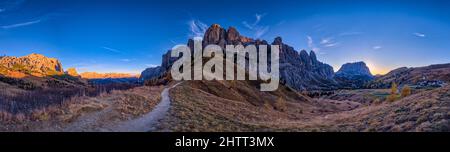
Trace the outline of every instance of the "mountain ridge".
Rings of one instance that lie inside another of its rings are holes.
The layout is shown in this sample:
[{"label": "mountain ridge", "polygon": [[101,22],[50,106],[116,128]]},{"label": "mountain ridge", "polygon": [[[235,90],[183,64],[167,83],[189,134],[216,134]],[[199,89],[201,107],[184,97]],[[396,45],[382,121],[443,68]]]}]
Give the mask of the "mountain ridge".
[{"label": "mountain ridge", "polygon": [[[297,51],[292,47],[283,43],[281,37],[276,37],[271,44],[280,46],[280,73],[281,83],[297,90],[311,90],[332,89],[337,88],[338,84],[333,78],[334,72],[332,66],[324,63],[317,60],[316,54],[312,51],[308,54],[305,50]],[[269,45],[269,43],[265,40],[256,39],[256,40],[240,35],[238,31],[233,27],[229,27],[227,30],[223,28],[218,24],[212,24],[206,31],[203,37],[202,46],[205,47],[208,45],[213,44],[219,45],[220,47],[225,48],[225,45],[257,45],[255,46],[264,45]],[[170,57],[170,50],[162,56],[162,61],[161,66],[150,68],[148,68],[141,73],[141,79],[146,80],[157,78],[169,71],[170,67],[177,58]],[[193,51],[194,39],[188,39],[187,46]]]},{"label": "mountain ridge", "polygon": [[35,53],[33,53],[26,56],[19,57],[7,56],[0,58],[0,65],[5,68],[10,69],[14,71],[19,71],[35,76],[41,77],[51,75],[59,75],[64,73],[64,71],[61,63],[58,59],[54,58],[49,58],[43,55]]}]

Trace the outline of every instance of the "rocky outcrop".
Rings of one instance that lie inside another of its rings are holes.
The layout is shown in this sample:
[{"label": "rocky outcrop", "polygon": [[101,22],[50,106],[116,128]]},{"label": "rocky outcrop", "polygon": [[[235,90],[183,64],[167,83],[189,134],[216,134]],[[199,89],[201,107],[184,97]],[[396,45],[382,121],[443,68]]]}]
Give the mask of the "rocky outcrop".
[{"label": "rocky outcrop", "polygon": [[75,68],[68,68],[66,72],[65,71],[66,74],[74,77],[78,77],[79,75]]},{"label": "rocky outcrop", "polygon": [[236,45],[248,43],[253,41],[255,41],[251,39],[244,36],[241,36],[239,32],[233,27],[229,27],[227,31],[219,25],[218,24],[214,24],[210,27],[209,27],[204,35],[203,40],[203,46],[205,47],[210,44],[215,44],[220,46],[225,49],[225,45],[229,44],[230,45]]},{"label": "rocky outcrop", "polygon": [[322,90],[333,89],[337,87],[337,83],[334,81],[333,77],[334,73],[333,68],[329,65],[318,61],[316,55],[312,50],[309,54],[304,50],[298,52],[292,47],[286,44],[284,44],[281,37],[277,37],[272,43],[272,45],[280,45],[280,74],[282,82],[286,85],[297,90]]},{"label": "rocky outcrop", "polygon": [[31,90],[47,88],[54,88],[58,89],[63,88],[85,88],[89,86],[86,80],[80,78],[74,68],[70,68],[64,73],[62,66],[58,59],[45,57],[44,55],[36,54],[34,53],[27,56],[19,57],[13,57],[7,56],[0,58],[0,77],[2,77],[0,81],[19,88],[27,90]]},{"label": "rocky outcrop", "polygon": [[343,65],[335,75],[335,79],[338,81],[340,86],[344,88],[348,88],[355,89],[363,88],[368,82],[374,79],[374,77],[371,73],[370,70],[365,63],[361,61],[362,62],[347,63]]},{"label": "rocky outcrop", "polygon": [[215,44],[220,46],[224,49],[227,42],[226,37],[227,35],[225,29],[223,29],[220,25],[216,24],[214,24],[210,27],[209,27],[204,35],[203,40],[203,46],[205,46],[211,44]]},{"label": "rocky outcrop", "polygon": [[[280,45],[280,71],[281,83],[282,83],[291,88],[298,90],[320,90],[337,88],[337,83],[333,80],[334,73],[333,68],[329,65],[318,61],[314,52],[312,50],[309,54],[305,51],[298,52],[292,47],[286,44],[284,44],[281,37],[276,37],[272,44],[275,45]],[[250,44],[257,45],[268,45],[269,43],[264,40],[254,40],[241,35],[234,27],[229,27],[227,31],[218,24],[214,24],[210,27],[209,27],[204,35],[202,43],[203,47],[205,47],[210,44],[215,44],[225,48],[225,45],[237,45],[241,44],[245,46]],[[168,71],[177,58],[170,58],[170,49],[163,57],[161,67],[157,68],[150,68],[142,72],[141,79],[146,80],[158,77]],[[193,51],[194,40],[190,39],[187,44]]]},{"label": "rocky outcrop", "polygon": [[49,58],[42,55],[33,53],[29,55],[21,57],[13,57],[7,56],[0,58],[0,65],[1,65],[7,68],[38,76],[42,76],[60,74],[64,74],[63,69],[61,64],[60,61],[54,58]]},{"label": "rocky outcrop", "polygon": [[164,71],[162,67],[160,66],[156,66],[158,67],[153,67],[145,69],[141,74],[139,79],[142,81],[151,79],[156,78],[160,76],[161,76]]},{"label": "rocky outcrop", "polygon": [[373,76],[370,71],[370,70],[364,62],[360,61],[361,62],[347,63],[343,65],[342,66],[336,74],[337,77],[345,77],[350,78],[354,76],[365,76],[370,78],[373,77]]}]

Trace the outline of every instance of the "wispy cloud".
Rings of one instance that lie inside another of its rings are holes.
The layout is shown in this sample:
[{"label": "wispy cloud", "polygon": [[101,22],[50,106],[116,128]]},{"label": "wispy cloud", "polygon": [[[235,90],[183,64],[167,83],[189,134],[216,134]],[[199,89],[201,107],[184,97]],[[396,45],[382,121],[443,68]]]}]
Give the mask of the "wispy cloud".
[{"label": "wispy cloud", "polygon": [[116,53],[121,53],[121,51],[116,49],[104,46],[101,47],[101,48],[108,51]]},{"label": "wispy cloud", "polygon": [[339,33],[339,36],[352,36],[364,34],[361,32],[342,32],[344,33]]},{"label": "wispy cloud", "polygon": [[313,40],[311,36],[307,36],[307,43],[309,48],[312,48],[314,44]]},{"label": "wispy cloud", "polygon": [[268,32],[269,28],[268,26],[263,26],[265,27],[257,27],[255,30],[255,38],[259,38],[263,36],[264,34]]},{"label": "wispy cloud", "polygon": [[266,14],[255,14],[255,21],[252,23],[246,22],[248,21],[243,21],[242,23],[245,27],[254,32],[254,36],[255,38],[259,38],[261,37],[268,32],[270,27],[268,26],[259,25],[262,19]]},{"label": "wispy cloud", "polygon": [[412,34],[418,37],[426,37],[426,35],[425,34],[416,32],[417,33],[414,33]]},{"label": "wispy cloud", "polygon": [[153,67],[158,67],[160,65],[152,64],[145,64],[146,67],[155,68]]},{"label": "wispy cloud", "polygon": [[5,11],[5,9],[0,8],[0,13]]},{"label": "wispy cloud", "polygon": [[253,29],[258,26],[258,25],[261,20],[265,15],[266,14],[255,14],[256,20],[251,24],[246,21],[241,22],[244,24],[245,28],[246,27],[250,29]]},{"label": "wispy cloud", "polygon": [[336,40],[332,37],[328,37],[326,38],[322,38],[320,42],[320,46],[323,47],[333,47],[338,45],[339,43],[334,41]]},{"label": "wispy cloud", "polygon": [[32,21],[20,23],[12,24],[10,25],[0,26],[4,29],[8,29],[20,27],[27,26],[39,23],[42,21],[40,20],[35,20],[33,21]]},{"label": "wispy cloud", "polygon": [[324,49],[338,46],[341,43],[334,41],[336,40],[332,37],[321,38],[320,41],[314,41],[313,37],[308,35],[307,37],[306,35],[307,41],[308,49],[315,51],[318,55],[319,54],[323,55],[327,53],[322,50]]},{"label": "wispy cloud", "polygon": [[307,40],[308,48],[311,50],[318,52],[320,51],[320,48],[316,47],[316,46],[312,37],[311,36],[307,36]]},{"label": "wispy cloud", "polygon": [[203,36],[206,31],[208,27],[207,24],[206,24],[199,20],[193,19],[189,21],[189,26],[190,32],[189,37],[203,37]]},{"label": "wispy cloud", "polygon": [[325,26],[324,28],[323,24],[318,24],[313,26],[313,30],[317,32],[321,32],[325,30]]},{"label": "wispy cloud", "polygon": [[120,59],[120,61],[125,62],[129,62],[133,60],[129,59],[125,59],[127,58],[123,59]]},{"label": "wispy cloud", "polygon": [[333,47],[339,45],[339,43],[337,42],[335,43],[329,43],[322,45],[325,47]]},{"label": "wispy cloud", "polygon": [[322,38],[321,42],[319,43],[322,44],[327,44],[331,42],[333,38],[331,37],[327,37],[329,38]]},{"label": "wispy cloud", "polygon": [[382,49],[382,46],[373,46],[372,48],[373,50],[377,50]]}]

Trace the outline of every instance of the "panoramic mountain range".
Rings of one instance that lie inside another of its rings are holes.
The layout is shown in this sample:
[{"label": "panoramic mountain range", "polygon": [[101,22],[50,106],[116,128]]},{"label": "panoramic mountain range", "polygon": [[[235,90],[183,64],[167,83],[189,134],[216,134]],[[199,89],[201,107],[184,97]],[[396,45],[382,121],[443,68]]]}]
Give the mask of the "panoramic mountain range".
[{"label": "panoramic mountain range", "polygon": [[[227,45],[237,45],[241,44],[245,46],[250,45],[280,45],[280,71],[281,83],[289,87],[299,91],[306,90],[332,90],[346,88],[352,89],[376,87],[375,84],[367,84],[371,81],[375,79],[370,70],[364,62],[346,63],[335,73],[331,66],[318,60],[314,51],[308,52],[304,50],[298,51],[283,42],[281,37],[276,37],[271,44],[264,40],[256,40],[243,36],[233,27],[226,29],[217,24],[212,24],[206,31],[203,38],[202,45],[204,47],[210,44],[215,44],[220,46],[223,48]],[[162,56],[162,62],[160,66],[148,68],[141,73],[140,78],[143,81],[158,78],[165,74],[169,71],[170,67],[177,58],[170,58],[170,50]],[[189,39],[187,44],[193,52],[194,39]],[[387,87],[393,82],[383,83],[383,87]]]},{"label": "panoramic mountain range", "polygon": [[[433,65],[427,67],[415,68],[408,68],[404,67],[393,70],[385,75],[377,76],[373,76],[365,63],[363,62],[346,63],[335,73],[332,67],[324,62],[318,61],[314,51],[308,52],[304,50],[298,51],[283,42],[281,37],[276,37],[270,44],[265,40],[253,39],[241,35],[236,28],[232,27],[226,29],[217,24],[213,24],[208,28],[204,34],[202,42],[203,47],[213,43],[223,47],[230,44],[237,45],[241,44],[245,46],[253,44],[256,45],[280,45],[280,70],[281,84],[298,91],[329,90],[343,89],[380,88],[388,88],[393,81],[401,85],[407,84],[414,85],[432,83],[435,85],[443,84],[449,80],[449,64]],[[43,55],[33,53],[29,55],[21,57],[15,57],[5,56],[1,57],[0,62],[2,66],[2,76],[15,78],[36,77],[47,77],[55,75],[66,75],[71,76],[80,80],[84,79],[96,84],[113,83],[142,83],[147,81],[161,78],[168,74],[171,66],[177,58],[170,58],[170,49],[162,58],[161,66],[154,67],[145,69],[140,75],[136,75],[123,73],[102,73],[90,72],[78,73],[76,68],[69,68],[65,72],[59,60],[54,58],[48,58]],[[193,50],[194,40],[189,38],[187,45]]]},{"label": "panoramic mountain range", "polygon": [[[314,52],[312,50],[309,54],[304,50],[300,51],[300,53],[290,46],[282,42],[282,38],[278,37],[270,44],[264,40],[256,40],[243,36],[233,27],[231,27],[226,30],[217,24],[214,24],[207,29],[202,41],[203,47],[205,47],[210,44],[215,44],[225,48],[225,45],[237,45],[241,44],[245,46],[250,45],[280,45],[280,75],[282,83],[297,90],[315,90],[336,89],[338,85],[334,78],[334,73],[333,68],[329,65],[318,61]],[[152,79],[160,76],[169,70],[170,66],[177,58],[170,58],[170,49],[165,55],[164,53],[161,66],[146,69],[145,71],[141,73],[141,79]],[[192,52],[194,47],[193,39],[189,39],[187,44],[191,49]]]},{"label": "panoramic mountain range", "polygon": [[[345,63],[336,73],[330,65],[318,60],[315,51],[297,50],[282,41],[282,37],[277,37],[270,43],[265,40],[254,39],[241,35],[234,26],[226,29],[217,24],[213,24],[206,31],[201,41],[203,47],[213,43],[223,47],[228,44],[239,45],[267,45],[271,44],[280,46],[280,87],[274,92],[261,92],[258,88],[259,81],[193,81],[177,82],[171,79],[170,68],[177,58],[170,57],[170,49],[162,57],[162,62],[160,66],[145,69],[140,75],[116,73],[77,72],[76,68],[63,69],[63,64],[57,59],[34,53],[23,57],[4,56],[0,57],[0,97],[0,130],[13,131],[163,131],[176,131],[445,131],[449,130],[449,101],[450,64],[431,65],[426,67],[408,68],[404,67],[396,69],[384,75],[373,76],[367,65],[363,62]],[[195,39],[189,39],[186,44],[193,50]],[[143,122],[152,126],[142,126]],[[166,106],[155,106],[163,103]]]}]

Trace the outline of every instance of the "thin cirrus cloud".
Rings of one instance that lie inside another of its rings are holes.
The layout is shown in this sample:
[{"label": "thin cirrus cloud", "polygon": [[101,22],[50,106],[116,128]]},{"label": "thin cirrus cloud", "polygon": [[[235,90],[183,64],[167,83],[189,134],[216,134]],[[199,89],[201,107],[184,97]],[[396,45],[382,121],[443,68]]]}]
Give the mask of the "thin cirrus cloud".
[{"label": "thin cirrus cloud", "polygon": [[319,52],[320,50],[320,48],[316,47],[316,46],[312,37],[311,36],[307,36],[307,40],[308,48],[316,52]]},{"label": "thin cirrus cloud", "polygon": [[121,53],[121,51],[116,49],[104,46],[101,47],[101,48],[108,51],[116,53]]},{"label": "thin cirrus cloud", "polygon": [[261,20],[265,15],[266,14],[255,14],[256,19],[255,22],[254,22],[251,24],[250,24],[246,21],[244,21],[242,22],[244,26],[252,30],[256,27],[257,27],[257,26]]},{"label": "thin cirrus cloud", "polygon": [[380,46],[373,46],[372,49],[374,50],[378,50],[383,48]]},{"label": "thin cirrus cloud", "polygon": [[27,26],[39,23],[42,21],[40,20],[35,20],[33,21],[32,21],[20,23],[12,24],[10,25],[0,26],[4,29],[8,29],[20,27]]},{"label": "thin cirrus cloud", "polygon": [[203,37],[204,33],[205,33],[208,27],[207,24],[206,24],[199,20],[193,19],[191,20],[190,20],[188,24],[189,24],[189,26],[190,34],[187,36],[192,37]]},{"label": "thin cirrus cloud", "polygon": [[426,35],[425,34],[416,32],[417,33],[414,33],[412,34],[418,37],[426,37]]},{"label": "thin cirrus cloud", "polygon": [[243,21],[242,23],[245,27],[254,32],[254,37],[256,38],[260,38],[269,31],[270,26],[266,26],[260,25],[260,23],[263,18],[266,14],[255,14],[255,21],[252,23],[246,22],[248,21]]},{"label": "thin cirrus cloud", "polygon": [[333,37],[330,37],[326,38],[322,38],[321,42],[320,40],[320,45],[323,47],[333,47],[338,45],[339,43],[334,41],[334,38]]},{"label": "thin cirrus cloud", "polygon": [[339,36],[352,36],[364,34],[361,32],[342,32],[344,33],[339,33]]},{"label": "thin cirrus cloud", "polygon": [[328,37],[326,38],[322,38],[320,42],[320,46],[326,48],[330,47],[334,47],[340,44],[339,43],[338,41],[337,43],[333,37]]},{"label": "thin cirrus cloud", "polygon": [[334,41],[336,40],[332,37],[323,38],[317,43],[316,44],[313,38],[313,37],[308,35],[307,37],[306,35],[307,40],[307,44],[309,49],[314,51],[319,54],[323,55],[327,53],[321,50],[324,49],[338,46],[341,43]]},{"label": "thin cirrus cloud", "polygon": [[130,59],[120,59],[120,61],[125,62],[130,62],[132,60]]},{"label": "thin cirrus cloud", "polygon": [[159,66],[160,65],[152,64],[145,64],[146,67],[154,68]]},{"label": "thin cirrus cloud", "polygon": [[322,45],[325,47],[334,47],[340,44],[336,42],[337,43],[330,43]]}]

